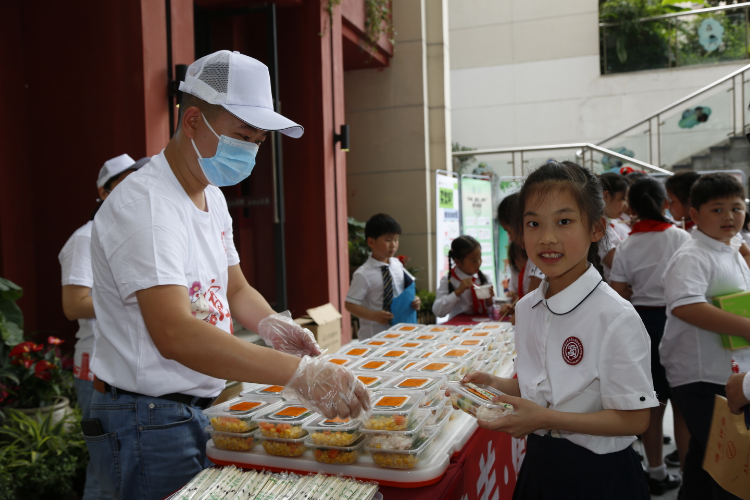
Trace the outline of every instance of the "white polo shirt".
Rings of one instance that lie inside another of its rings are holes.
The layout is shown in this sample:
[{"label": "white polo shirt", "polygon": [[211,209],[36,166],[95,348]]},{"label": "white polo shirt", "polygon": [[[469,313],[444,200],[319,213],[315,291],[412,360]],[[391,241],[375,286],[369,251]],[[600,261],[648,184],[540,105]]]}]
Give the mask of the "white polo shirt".
[{"label": "white polo shirt", "polygon": [[632,229],[628,223],[624,219],[618,218],[620,219],[614,219],[609,221],[613,226],[614,230],[616,231],[619,236],[621,241],[626,240],[629,236]]},{"label": "white polo shirt", "polygon": [[[93,275],[90,250],[93,221],[89,221],[74,232],[65,244],[58,256],[62,272],[62,286],[75,285],[93,288]],[[96,322],[95,318],[78,319],[79,328],[76,334],[77,339],[74,352],[74,375],[78,378],[93,381],[93,372],[89,370],[89,365],[94,343],[94,329]]]},{"label": "white polo shirt", "polygon": [[528,265],[531,261],[527,259],[526,269],[525,269],[521,284],[522,290],[519,290],[518,281],[519,276],[520,272],[517,272],[511,268],[511,274],[509,284],[509,290],[521,295],[521,291],[525,295],[529,289],[530,276],[528,270]]},{"label": "white polo shirt", "polygon": [[683,230],[673,226],[665,230],[632,234],[628,239],[620,244],[615,253],[610,281],[622,282],[631,285],[633,293],[629,301],[636,306],[662,307],[666,305],[664,294],[664,288],[661,277],[669,261],[681,246],[691,239],[690,234]]},{"label": "white polo shirt", "polygon": [[180,285],[190,298],[193,316],[229,333],[233,330],[226,293],[228,281],[228,267],[240,263],[233,241],[232,223],[223,194],[219,188],[208,186],[204,191],[208,211],[198,210],[173,174],[162,151],[144,167],[127,177],[107,199],[95,217],[91,249],[94,278],[93,298],[97,319],[92,366],[97,377],[118,388],[154,397],[172,393],[181,393],[201,397],[216,397],[225,386],[225,381],[202,374],[161,356],[146,328],[136,296],[137,291],[163,285]]},{"label": "white polo shirt", "polygon": [[[576,413],[590,413],[605,409],[636,410],[654,407],[659,404],[653,388],[650,364],[650,339],[637,313],[632,306],[606,284],[597,270],[590,264],[588,270],[577,280],[563,291],[548,299],[544,298],[549,283],[545,280],[538,289],[521,299],[516,308],[516,368],[522,398],[557,411]],[[597,454],[613,453],[624,449],[636,440],[635,436],[604,437],[554,430],[553,435],[565,438]],[[544,435],[546,430],[537,430],[537,434]]]},{"label": "white polo shirt", "polygon": [[728,350],[723,348],[719,334],[695,326],[683,321],[672,314],[673,309],[680,306],[706,302],[710,303],[713,297],[750,290],[750,269],[734,243],[729,246],[708,236],[696,228],[691,234],[691,239],[678,250],[668,263],[662,277],[667,307],[667,322],[659,350],[661,362],[665,369],[670,386],[674,387],[696,382],[705,382],[724,385],[731,375],[731,362],[733,357],[742,368],[747,366],[750,349]]},{"label": "white polo shirt", "polygon": [[535,277],[541,280],[544,280],[546,276],[542,273],[540,269],[536,266],[530,258],[527,261],[526,269],[525,273],[530,277]]},{"label": "white polo shirt", "polygon": [[613,249],[619,246],[624,240],[615,228],[615,224],[611,221],[607,224],[606,229],[605,238],[599,241],[598,250],[598,254],[602,262],[602,266],[604,273],[604,278],[608,283],[610,280],[611,268],[605,264],[603,261],[607,254]]},{"label": "white polo shirt", "polygon": [[[465,290],[459,297],[453,292],[449,292],[449,278],[446,273],[441,279],[436,295],[432,310],[436,317],[443,317],[448,316],[448,320],[460,314],[473,314],[473,298],[471,290]],[[480,283],[478,275],[469,275],[458,268],[454,267],[457,276],[462,280],[468,278],[476,278],[476,284]],[[453,285],[455,291],[460,285],[460,281],[454,277],[450,277],[450,280]],[[488,284],[493,285],[489,276],[485,275]]]},{"label": "white polo shirt", "polygon": [[[349,290],[347,294],[346,301],[366,308],[373,311],[379,311],[383,309],[383,281],[381,268],[387,264],[376,260],[370,255],[367,261],[354,272]],[[388,265],[393,279],[393,299],[404,291],[404,267],[398,258],[391,257]],[[374,321],[359,318],[360,327],[357,335],[359,339],[367,339],[389,328],[389,325],[382,325]]]}]

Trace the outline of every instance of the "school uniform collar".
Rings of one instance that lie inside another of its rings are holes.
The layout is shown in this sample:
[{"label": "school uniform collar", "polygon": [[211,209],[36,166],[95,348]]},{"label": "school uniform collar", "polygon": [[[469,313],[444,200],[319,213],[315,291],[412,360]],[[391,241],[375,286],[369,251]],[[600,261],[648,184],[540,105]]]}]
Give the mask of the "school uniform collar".
[{"label": "school uniform collar", "polygon": [[584,274],[564,290],[549,299],[544,298],[549,286],[548,278],[544,279],[540,287],[535,290],[532,301],[534,304],[531,308],[535,308],[543,302],[548,310],[554,314],[559,315],[568,314],[580,305],[584,300],[590,296],[603,280],[600,274],[593,265],[589,264],[588,268]]},{"label": "school uniform collar", "polygon": [[477,276],[475,275],[470,275],[464,272],[459,268],[457,267],[453,267],[453,269],[460,280],[462,280],[468,278],[474,278]]},{"label": "school uniform collar", "polygon": [[711,249],[715,251],[722,252],[736,252],[738,249],[733,249],[731,244],[727,245],[722,242],[710,237],[704,233],[696,226],[691,233],[692,238],[702,243],[707,246]]}]

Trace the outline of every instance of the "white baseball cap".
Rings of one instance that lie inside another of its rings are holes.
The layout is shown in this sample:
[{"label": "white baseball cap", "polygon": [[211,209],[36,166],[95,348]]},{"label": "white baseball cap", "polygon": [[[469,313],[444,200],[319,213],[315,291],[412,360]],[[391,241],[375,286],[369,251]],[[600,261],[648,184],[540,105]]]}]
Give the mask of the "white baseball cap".
[{"label": "white baseball cap", "polygon": [[184,82],[180,82],[179,90],[195,96],[211,104],[220,105],[243,122],[256,128],[268,131],[278,131],[293,138],[300,138],[304,132],[303,127],[274,111],[272,97],[269,72],[267,66],[257,60],[237,52],[222,50],[201,58],[190,65]]},{"label": "white baseball cap", "polygon": [[103,187],[112,177],[121,173],[127,170],[137,170],[149,162],[151,158],[147,157],[142,158],[136,162],[128,154],[124,154],[106,161],[101,169],[100,169],[97,181],[97,187]]}]

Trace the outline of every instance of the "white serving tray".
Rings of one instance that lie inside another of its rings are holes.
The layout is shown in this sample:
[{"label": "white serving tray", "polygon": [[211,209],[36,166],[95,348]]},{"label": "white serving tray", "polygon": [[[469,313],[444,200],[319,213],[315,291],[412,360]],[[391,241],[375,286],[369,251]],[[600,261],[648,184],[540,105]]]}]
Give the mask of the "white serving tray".
[{"label": "white serving tray", "polygon": [[478,427],[474,418],[460,411],[456,411],[457,415],[446,427],[423,459],[413,468],[404,470],[376,467],[370,454],[364,454],[353,465],[337,465],[320,463],[315,460],[310,449],[299,457],[280,457],[267,454],[259,444],[248,452],[229,451],[216,448],[210,439],[207,444],[207,457],[217,465],[234,465],[241,468],[262,469],[269,469],[273,471],[291,471],[299,473],[315,473],[320,472],[332,475],[341,474],[359,479],[377,481],[380,485],[407,488],[421,487],[436,483],[441,479],[448,467],[452,456],[463,448]]}]

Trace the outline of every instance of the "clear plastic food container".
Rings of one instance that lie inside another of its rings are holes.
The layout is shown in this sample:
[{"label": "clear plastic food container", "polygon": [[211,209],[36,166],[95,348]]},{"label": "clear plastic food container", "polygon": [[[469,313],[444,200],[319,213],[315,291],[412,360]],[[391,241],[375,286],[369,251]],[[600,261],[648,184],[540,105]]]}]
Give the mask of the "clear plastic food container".
[{"label": "clear plastic food container", "polygon": [[284,388],[283,386],[273,385],[268,385],[256,384],[254,387],[245,391],[241,392],[240,397],[256,397],[258,396],[266,398],[273,398],[284,399],[281,397],[281,393]]},{"label": "clear plastic food container", "polygon": [[410,449],[404,450],[382,450],[365,445],[365,450],[371,454],[376,465],[387,468],[404,469],[410,469],[416,466],[419,462],[428,452],[434,440],[434,434],[426,433],[426,435],[416,440]]},{"label": "clear plastic food container", "polygon": [[414,333],[420,331],[424,328],[424,325],[418,324],[400,323],[392,326],[388,331],[405,332],[410,333]]},{"label": "clear plastic food container", "polygon": [[373,339],[366,340],[359,342],[359,345],[364,345],[378,348],[378,349],[392,345],[394,341],[383,339],[377,339],[373,338]]},{"label": "clear plastic food container", "polygon": [[343,419],[339,418],[329,419],[323,416],[318,415],[318,417],[309,421],[303,425],[304,430],[308,432],[313,442],[319,445],[338,446],[348,446],[355,442],[361,435],[362,422],[358,419]]},{"label": "clear plastic food container", "polygon": [[424,328],[420,333],[433,334],[437,333],[438,334],[442,334],[446,333],[451,332],[455,329],[455,326],[447,325],[435,325],[429,326]]},{"label": "clear plastic food container", "polygon": [[391,347],[395,349],[401,348],[416,349],[422,349],[427,348],[435,344],[431,341],[406,340],[406,341],[396,343]]},{"label": "clear plastic food container", "polygon": [[322,360],[336,364],[341,366],[345,366],[349,368],[356,362],[362,358],[356,357],[337,354],[329,354],[321,357]]},{"label": "clear plastic food container", "polygon": [[393,367],[401,362],[398,358],[394,358],[374,357],[370,357],[365,359],[361,360],[350,366],[351,370],[374,372],[390,371]]},{"label": "clear plastic food container", "polygon": [[408,375],[401,375],[393,379],[383,386],[383,390],[405,391],[418,392],[422,395],[420,406],[427,406],[432,403],[447,381],[446,375],[416,375],[410,374]]},{"label": "clear plastic food container", "polygon": [[365,429],[383,431],[398,431],[406,429],[414,418],[420,401],[423,396],[421,393],[387,390],[375,392],[371,395],[372,411],[370,416],[364,422]]},{"label": "clear plastic food container", "polygon": [[434,433],[436,439],[440,435],[447,425],[450,420],[449,414],[454,411],[451,405],[447,405],[449,412],[441,412],[436,421],[430,425],[425,425],[425,432],[430,432]]},{"label": "clear plastic food container", "polygon": [[404,332],[392,331],[388,330],[380,333],[374,336],[373,339],[377,340],[396,341],[403,341],[408,339],[413,336],[413,332]]},{"label": "clear plastic food container", "polygon": [[416,349],[404,348],[387,347],[376,352],[374,356],[377,357],[393,359],[399,360],[400,359],[405,359],[412,356],[417,350]]},{"label": "clear plastic food container", "polygon": [[253,416],[267,410],[271,406],[282,401],[277,398],[263,398],[252,396],[242,396],[220,404],[203,410],[203,414],[208,418],[212,428],[218,431],[236,433],[246,433],[258,427],[257,422],[253,421]]},{"label": "clear plastic food container", "polygon": [[422,436],[429,414],[426,410],[420,410],[406,429],[398,431],[379,431],[363,429],[363,433],[366,437],[366,445],[371,448],[382,449],[404,450],[410,448],[417,439]]},{"label": "clear plastic food container", "polygon": [[406,373],[411,371],[411,368],[419,363],[419,359],[410,359],[405,360],[401,361],[391,369],[392,372],[399,373]]},{"label": "clear plastic food container", "polygon": [[441,349],[433,345],[433,347],[425,348],[416,350],[415,352],[410,355],[409,359],[418,359],[416,360],[426,359],[432,357],[436,352]]},{"label": "clear plastic food container", "polygon": [[473,330],[474,330],[474,327],[457,327],[454,331],[455,333],[460,334],[464,334]]},{"label": "clear plastic food container", "polygon": [[423,408],[429,412],[426,424],[428,426],[434,425],[436,423],[442,418],[446,405],[450,407],[448,403],[448,399],[444,397],[444,393],[441,391],[437,398],[434,399],[428,406]]},{"label": "clear plastic food container", "polygon": [[483,322],[474,326],[474,330],[503,330],[512,327],[512,324],[509,322]]},{"label": "clear plastic food container", "polygon": [[446,376],[449,381],[458,380],[469,371],[470,366],[469,361],[456,359],[430,358],[416,364],[409,369],[410,372],[422,374],[441,374]]},{"label": "clear plastic food container", "polygon": [[262,436],[274,438],[294,439],[302,437],[308,432],[303,429],[303,425],[317,416],[317,413],[295,402],[287,402],[272,408],[268,411],[258,415],[255,419],[258,422]]},{"label": "clear plastic food container", "polygon": [[465,347],[473,347],[480,348],[484,351],[488,351],[492,343],[492,339],[487,338],[475,337],[465,337],[465,336],[453,340],[450,344],[454,346]]},{"label": "clear plastic food container", "polygon": [[318,444],[309,438],[305,442],[305,446],[313,451],[313,455],[316,460],[321,463],[332,464],[347,465],[355,463],[360,456],[364,454],[365,438],[361,437],[359,440],[347,446],[330,446]]},{"label": "clear plastic food container", "polygon": [[439,358],[460,360],[464,360],[468,361],[477,359],[482,360],[486,359],[486,347],[450,345],[436,352],[433,356],[435,358]]},{"label": "clear plastic food container", "polygon": [[266,453],[277,456],[290,457],[297,457],[303,455],[308,448],[305,443],[306,439],[305,437],[293,439],[270,438],[257,435],[256,440],[261,443]]},{"label": "clear plastic food container", "polygon": [[366,371],[360,371],[358,370],[353,372],[369,391],[380,390],[381,386],[396,376],[391,372],[386,373],[382,373]]},{"label": "clear plastic food container", "polygon": [[370,356],[382,347],[352,344],[344,347],[337,352],[336,355],[341,355],[349,357],[362,358]]},{"label": "clear plastic food container", "polygon": [[208,426],[203,430],[210,434],[215,446],[220,449],[235,451],[247,451],[257,444],[256,438],[255,438],[257,431],[254,431],[242,433],[234,433],[218,431],[209,426]]},{"label": "clear plastic food container", "polygon": [[454,407],[463,411],[480,420],[487,421],[493,421],[503,417],[514,413],[514,409],[512,405],[505,403],[492,403],[493,397],[504,394],[491,386],[480,384],[463,384],[456,382],[448,382],[451,402]]}]

